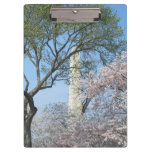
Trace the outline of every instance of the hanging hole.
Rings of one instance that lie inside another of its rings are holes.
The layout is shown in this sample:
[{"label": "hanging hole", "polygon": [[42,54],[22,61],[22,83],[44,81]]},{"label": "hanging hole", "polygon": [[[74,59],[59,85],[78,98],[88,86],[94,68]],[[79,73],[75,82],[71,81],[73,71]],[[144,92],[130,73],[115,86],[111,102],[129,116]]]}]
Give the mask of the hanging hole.
[{"label": "hanging hole", "polygon": [[71,11],[74,13],[72,14],[77,14],[79,12],[76,10]]}]

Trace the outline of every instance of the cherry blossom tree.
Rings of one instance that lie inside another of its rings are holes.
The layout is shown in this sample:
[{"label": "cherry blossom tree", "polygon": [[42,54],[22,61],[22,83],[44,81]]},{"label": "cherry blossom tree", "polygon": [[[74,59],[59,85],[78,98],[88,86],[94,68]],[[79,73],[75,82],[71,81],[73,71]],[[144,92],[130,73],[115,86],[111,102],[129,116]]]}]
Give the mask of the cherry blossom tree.
[{"label": "cherry blossom tree", "polygon": [[38,114],[34,117],[31,128],[32,134],[32,143],[33,143],[32,147],[53,147],[54,145],[54,139],[55,139],[57,135],[61,135],[61,134],[67,127],[68,110],[68,106],[67,103],[63,102],[57,102],[59,103],[54,103],[46,105],[44,108],[39,108],[41,109],[41,113]]},{"label": "cherry blossom tree", "polygon": [[93,109],[97,111],[97,110],[101,112],[102,114],[114,116],[120,114],[126,114],[127,110],[126,108],[127,100],[127,56],[125,55],[121,56],[117,56],[114,62],[110,64],[107,64],[105,67],[101,68],[99,73],[98,74],[90,73],[88,77],[83,83],[84,86],[86,90],[85,89],[85,93],[84,97],[87,98],[91,99],[93,102]]},{"label": "cherry blossom tree", "polygon": [[127,57],[125,51],[122,56],[117,55],[116,59],[111,64],[107,64],[106,66],[101,68],[98,74],[90,73],[87,79],[83,83],[85,90],[84,94],[84,98],[89,99],[88,101],[92,104],[92,113],[94,114],[93,119],[88,119],[88,118],[84,121],[77,123],[72,123],[70,127],[61,135],[59,135],[56,141],[56,146],[66,147],[64,146],[71,147],[110,147],[123,147],[127,145]]},{"label": "cherry blossom tree", "polygon": [[83,116],[81,121],[77,122],[68,122],[67,111],[66,104],[57,104],[53,106],[47,106],[44,111],[39,117],[35,118],[32,129],[33,135],[33,146],[38,147],[125,147],[127,144],[127,82],[127,55],[117,56],[114,62],[105,66],[101,68],[98,74],[90,73],[87,79],[82,83],[85,87],[84,98],[90,99],[90,105],[85,112]]},{"label": "cherry blossom tree", "polygon": [[33,147],[121,147],[126,146],[127,142],[126,133],[127,135],[126,129],[126,125],[123,125],[120,117],[118,120],[112,119],[100,119],[95,115],[91,117],[88,117],[89,113],[86,114],[80,122],[71,122],[69,125],[67,114],[67,105],[64,103],[58,103],[60,104],[49,105],[48,104],[42,113],[42,114],[35,116],[32,125],[32,137]]}]

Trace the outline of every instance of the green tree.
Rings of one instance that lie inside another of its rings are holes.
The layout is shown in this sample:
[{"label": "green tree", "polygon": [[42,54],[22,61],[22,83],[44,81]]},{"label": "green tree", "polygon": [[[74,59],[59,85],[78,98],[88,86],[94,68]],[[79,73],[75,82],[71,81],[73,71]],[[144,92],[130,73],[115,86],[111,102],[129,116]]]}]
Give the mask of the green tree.
[{"label": "green tree", "polygon": [[[49,19],[49,14],[51,5],[25,5],[24,10],[24,57],[29,59],[33,65],[36,71],[36,75],[37,83],[35,87],[30,91],[29,88],[30,83],[26,75],[24,73],[24,78],[26,82],[24,93],[24,144],[27,148],[32,146],[31,137],[31,125],[33,117],[36,114],[37,108],[35,107],[33,98],[39,91],[43,89],[52,88],[56,81],[65,80],[67,83],[69,79],[69,73],[68,75],[70,69],[69,64],[69,58],[77,52],[81,52],[81,72],[83,78],[90,71],[96,69],[97,64],[99,63],[105,64],[112,61],[115,57],[116,53],[120,53],[121,55],[121,50],[124,50],[126,46],[126,42],[123,38],[123,29],[117,24],[120,20],[117,16],[116,12],[114,12],[108,7],[100,6],[101,12],[101,21],[94,23],[60,24],[52,23]],[[72,47],[77,45],[77,49],[75,51],[71,52]],[[87,107],[87,105],[85,101],[83,106]]]}]

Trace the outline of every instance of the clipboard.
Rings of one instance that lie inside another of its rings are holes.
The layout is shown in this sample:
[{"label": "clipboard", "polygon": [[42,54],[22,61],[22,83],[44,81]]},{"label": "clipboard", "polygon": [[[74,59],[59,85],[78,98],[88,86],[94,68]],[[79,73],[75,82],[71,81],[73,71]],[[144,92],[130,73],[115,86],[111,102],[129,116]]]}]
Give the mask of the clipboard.
[{"label": "clipboard", "polygon": [[[32,5],[24,5],[24,146],[27,147],[127,147],[127,64],[126,41],[126,36],[123,40],[123,31],[119,23],[119,18],[115,12],[109,6],[99,5],[51,5]],[[68,86],[68,101],[64,102],[56,102],[48,104],[44,107],[39,108],[40,102],[38,105],[35,101],[39,100],[46,99],[41,93],[49,92],[59,82],[65,82],[65,86],[62,85],[62,91],[57,91],[49,97],[57,96],[60,97],[62,93],[66,92],[66,86]]]}]

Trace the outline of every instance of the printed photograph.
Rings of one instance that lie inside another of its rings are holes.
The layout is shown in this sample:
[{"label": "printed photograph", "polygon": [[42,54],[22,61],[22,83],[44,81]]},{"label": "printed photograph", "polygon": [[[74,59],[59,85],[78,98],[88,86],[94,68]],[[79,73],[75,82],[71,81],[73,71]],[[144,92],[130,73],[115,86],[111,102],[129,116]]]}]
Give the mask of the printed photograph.
[{"label": "printed photograph", "polygon": [[24,6],[24,105],[23,109],[24,113],[24,147],[39,147],[43,148],[48,147],[74,147],[72,148],[89,147],[91,148],[96,147],[127,147],[127,6],[122,4],[96,4],[92,5],[72,4],[61,5],[49,4],[28,4]]}]

